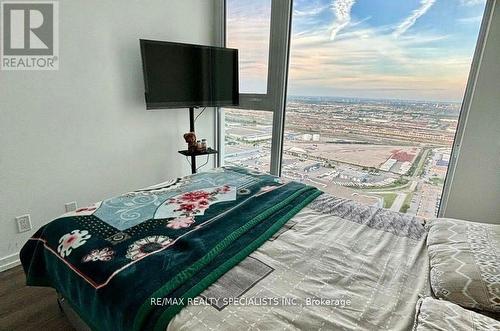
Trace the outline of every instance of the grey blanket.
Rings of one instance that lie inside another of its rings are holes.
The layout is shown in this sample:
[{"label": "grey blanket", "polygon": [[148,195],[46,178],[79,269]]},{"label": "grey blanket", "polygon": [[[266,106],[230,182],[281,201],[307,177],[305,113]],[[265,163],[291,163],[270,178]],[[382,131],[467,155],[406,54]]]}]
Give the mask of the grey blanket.
[{"label": "grey blanket", "polygon": [[427,233],[418,218],[368,206],[361,205],[349,200],[341,199],[324,194],[299,213],[274,237],[221,278],[176,316],[169,325],[168,330],[404,330],[411,329],[415,313],[415,305],[420,295],[430,295],[428,258],[425,243]]}]

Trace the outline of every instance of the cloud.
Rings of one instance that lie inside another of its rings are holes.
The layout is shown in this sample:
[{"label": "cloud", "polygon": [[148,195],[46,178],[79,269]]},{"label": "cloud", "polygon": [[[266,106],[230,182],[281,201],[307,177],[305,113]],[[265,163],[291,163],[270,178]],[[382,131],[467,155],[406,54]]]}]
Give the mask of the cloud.
[{"label": "cloud", "polygon": [[393,34],[396,37],[398,37],[407,31],[411,27],[415,24],[417,20],[427,12],[432,6],[436,0],[421,0],[420,7],[412,11],[411,15],[405,18],[396,28]]},{"label": "cloud", "polygon": [[244,2],[232,0],[227,2],[229,8],[227,18],[227,47],[236,48],[240,49],[239,55],[240,73],[240,80],[245,84],[249,81],[258,81],[264,84],[267,80],[269,43],[270,33],[270,14],[271,12],[270,1],[256,0]]},{"label": "cloud", "polygon": [[484,5],[486,2],[486,0],[461,0],[461,3],[466,6]]},{"label": "cloud", "polygon": [[339,32],[350,24],[351,20],[351,10],[356,0],[335,0],[332,7],[336,18],[336,20],[332,28],[330,35],[330,40],[334,40],[336,36]]},{"label": "cloud", "polygon": [[482,21],[483,16],[482,15],[479,15],[475,16],[459,18],[458,17],[457,22],[463,24],[477,24]]},{"label": "cloud", "polygon": [[310,16],[315,16],[322,13],[324,11],[330,7],[328,6],[318,6],[316,7],[308,8],[304,10],[299,10],[295,9],[293,12],[293,17],[295,18],[299,18]]},{"label": "cloud", "polygon": [[[325,1],[305,0],[302,5],[295,8],[300,14],[293,17],[294,31],[291,43],[289,82],[289,95],[333,95],[438,100],[460,100],[463,95],[473,49],[465,50],[461,48],[444,46],[454,41],[455,33],[449,34],[437,27],[426,29],[410,29],[397,38],[393,36],[395,24],[376,25],[370,17],[360,20],[351,11],[352,5],[363,5],[356,1],[329,1],[329,6],[324,9]],[[255,4],[258,0],[230,0],[237,4],[228,17],[228,36],[229,46],[240,48],[240,76],[242,92],[265,92],[269,49],[269,18],[270,8],[264,8]],[[460,13],[454,13],[454,20],[475,16],[465,7],[461,7]],[[331,41],[332,28],[337,30],[334,36],[335,41]],[[337,12],[336,5],[346,10]]]},{"label": "cloud", "polygon": [[[452,52],[440,46],[440,41],[447,39],[449,35],[426,31],[408,33],[396,39],[392,37],[393,25],[373,27],[365,23],[344,33],[332,42],[320,30],[313,34],[295,36],[292,42],[289,79],[290,94],[299,95],[305,93],[312,95],[345,95],[349,89],[355,96],[392,97],[413,99],[418,98],[433,100],[459,100],[463,93],[470,62],[469,55],[458,52]],[[408,90],[408,93],[396,92],[402,89]]]}]

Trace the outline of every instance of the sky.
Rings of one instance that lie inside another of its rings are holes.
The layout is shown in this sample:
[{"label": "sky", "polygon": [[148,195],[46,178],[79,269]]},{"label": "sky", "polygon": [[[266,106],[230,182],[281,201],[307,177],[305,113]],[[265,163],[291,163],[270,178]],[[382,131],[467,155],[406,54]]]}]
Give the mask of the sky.
[{"label": "sky", "polygon": [[[485,5],[486,0],[294,0],[288,91],[288,95],[313,96],[328,96],[439,101],[461,101],[463,96]],[[240,49],[240,93],[265,93],[269,50],[270,0],[228,0],[227,27],[228,46]]]}]

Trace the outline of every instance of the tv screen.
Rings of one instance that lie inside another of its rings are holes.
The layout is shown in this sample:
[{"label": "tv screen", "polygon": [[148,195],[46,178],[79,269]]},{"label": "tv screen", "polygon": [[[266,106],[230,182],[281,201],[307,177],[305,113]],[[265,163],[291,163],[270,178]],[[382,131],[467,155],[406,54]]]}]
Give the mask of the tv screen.
[{"label": "tv screen", "polygon": [[187,44],[169,42],[146,40],[141,39],[140,42],[145,84],[145,96],[147,109],[173,108],[211,106],[236,106],[239,102],[238,64],[238,51],[234,49]]}]

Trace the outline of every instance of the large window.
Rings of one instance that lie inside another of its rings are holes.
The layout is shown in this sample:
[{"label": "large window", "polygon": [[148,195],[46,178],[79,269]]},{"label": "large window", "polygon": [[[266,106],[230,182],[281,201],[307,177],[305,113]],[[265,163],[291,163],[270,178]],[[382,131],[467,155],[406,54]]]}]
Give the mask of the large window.
[{"label": "large window", "polygon": [[[270,159],[278,159],[282,176],[312,185],[332,194],[399,211],[426,217],[437,215],[450,159],[465,89],[486,1],[444,1],[422,0],[389,1],[367,0],[295,0],[293,4],[288,81],[285,122],[283,126],[276,125],[276,113],[282,111],[279,106],[259,108],[242,105],[252,110],[228,110],[226,120],[226,149],[238,148],[236,152],[226,153],[228,162],[265,171]],[[262,1],[228,0],[228,10],[236,12],[248,3],[257,5]],[[264,57],[260,56],[242,64],[241,75],[245,75],[246,68],[257,68]],[[227,30],[229,38],[239,25],[228,20]],[[248,47],[252,39],[248,36],[238,40],[240,48]],[[261,28],[251,33],[265,41]],[[277,24],[271,15],[270,33],[273,40],[272,26]],[[253,93],[258,90],[250,83],[245,83]],[[269,58],[273,59],[273,47],[269,47]],[[235,157],[240,150],[248,157]],[[274,111],[274,117],[261,110]],[[269,0],[273,5],[281,0]],[[284,137],[282,141],[276,140],[276,136]],[[263,13],[268,8],[261,4]],[[271,86],[266,85],[268,94]]]},{"label": "large window", "polygon": [[[226,22],[226,46],[239,48],[240,76],[240,106],[236,109],[222,109],[223,117],[227,119],[220,126],[225,144],[223,163],[246,165],[262,171],[279,174],[281,167],[281,151],[284,119],[286,87],[286,80],[288,69],[288,59],[290,24],[292,8],[292,0],[226,0],[225,4]],[[245,160],[241,161],[236,160],[241,156],[242,148],[246,154],[253,152],[254,156],[244,156]]]}]

